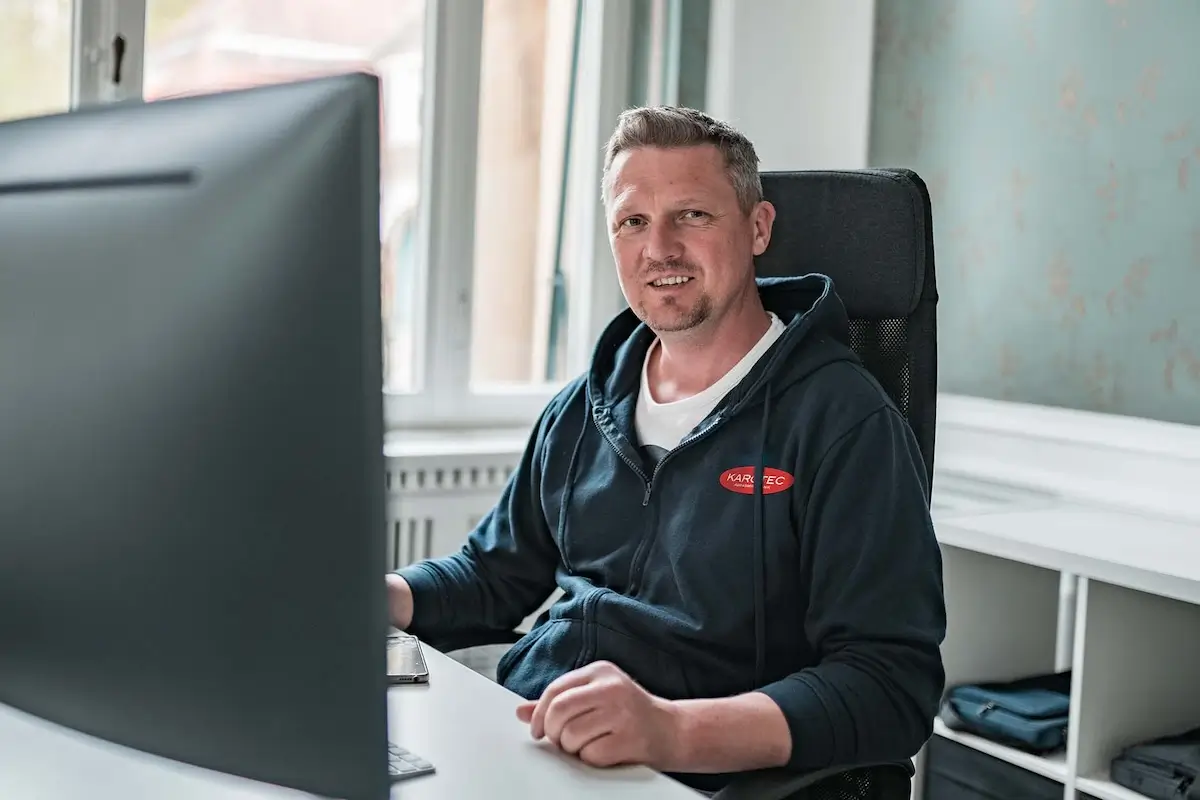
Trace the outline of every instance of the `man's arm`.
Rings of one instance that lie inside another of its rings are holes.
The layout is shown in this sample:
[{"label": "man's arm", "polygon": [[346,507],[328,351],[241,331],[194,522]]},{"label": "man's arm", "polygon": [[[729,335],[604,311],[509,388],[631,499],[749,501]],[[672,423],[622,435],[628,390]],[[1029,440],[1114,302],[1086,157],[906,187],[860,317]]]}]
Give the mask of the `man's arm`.
[{"label": "man's arm", "polygon": [[780,708],[770,697],[757,691],[727,698],[672,701],[676,749],[671,763],[664,765],[665,771],[683,773],[730,773],[784,766],[789,762],[791,754],[791,737],[787,720]]},{"label": "man's arm", "polygon": [[[831,447],[819,466],[801,522],[803,576],[810,589],[805,634],[819,656],[819,663],[759,689],[780,708],[789,731],[787,767],[805,771],[834,766],[906,760],[916,754],[930,735],[946,679],[939,649],[947,627],[940,554],[925,497],[927,482],[923,461],[911,429],[893,408],[883,408],[866,418]],[[718,725],[714,716],[699,725],[704,728]]]},{"label": "man's arm", "polygon": [[[403,584],[389,576],[389,597],[392,609],[392,623],[431,641],[445,635],[470,630],[511,630],[546,599],[554,588],[554,574],[560,555],[543,515],[541,501],[542,465],[548,433],[568,395],[566,390],[546,407],[534,428],[521,459],[496,504],[469,535],[462,549],[449,556],[420,562],[396,571]],[[411,592],[411,603],[404,609],[404,591]],[[412,619],[403,619],[403,611],[408,611]]]}]

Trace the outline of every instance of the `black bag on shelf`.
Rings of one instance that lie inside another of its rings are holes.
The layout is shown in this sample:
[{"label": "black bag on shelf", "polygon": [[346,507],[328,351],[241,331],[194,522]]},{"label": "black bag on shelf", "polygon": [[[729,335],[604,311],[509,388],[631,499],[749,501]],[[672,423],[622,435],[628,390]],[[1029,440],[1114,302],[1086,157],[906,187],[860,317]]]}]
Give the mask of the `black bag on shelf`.
[{"label": "black bag on shelf", "polygon": [[947,691],[938,716],[953,730],[968,732],[1023,751],[1041,755],[1063,749],[1066,744],[1070,701],[1071,671],[1033,676],[1012,681],[958,685]]},{"label": "black bag on shelf", "polygon": [[1063,784],[941,736],[935,735],[927,742],[924,760],[924,787],[922,800],[1063,800]]},{"label": "black bag on shelf", "polygon": [[1111,763],[1111,781],[1154,800],[1200,800],[1200,726],[1184,733],[1164,737],[1127,747]]}]

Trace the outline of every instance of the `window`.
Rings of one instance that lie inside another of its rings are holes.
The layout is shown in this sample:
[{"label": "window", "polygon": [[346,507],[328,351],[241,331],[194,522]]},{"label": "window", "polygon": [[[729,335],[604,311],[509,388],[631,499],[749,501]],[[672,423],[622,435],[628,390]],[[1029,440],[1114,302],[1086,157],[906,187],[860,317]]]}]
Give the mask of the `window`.
[{"label": "window", "polygon": [[70,105],[72,50],[72,0],[0,0],[0,121],[67,111]]},{"label": "window", "polygon": [[414,385],[415,312],[417,280],[414,235],[417,215],[420,156],[422,65],[425,0],[206,0],[146,0],[143,94],[146,100],[248,87],[353,70],[369,70],[380,77],[382,92],[381,205],[382,309],[385,333],[384,352],[385,383],[404,389]]},{"label": "window", "polygon": [[628,64],[632,30],[630,4],[553,0],[442,0],[431,34],[439,42],[453,36],[454,50],[435,50],[426,69],[431,70],[432,127],[421,197],[429,214],[419,232],[424,238],[426,339],[419,355],[418,384],[413,391],[388,394],[389,417],[402,423],[417,419],[436,426],[528,426],[561,383],[583,370],[600,328],[621,306],[600,203],[601,148],[619,112],[628,105],[631,77]]},{"label": "window", "polygon": [[[363,69],[379,75],[382,88],[381,250],[386,409],[390,427],[528,426],[559,385],[584,368],[600,329],[623,304],[611,261],[599,192],[602,148],[618,113],[630,104],[635,78],[630,66],[634,39],[647,35],[635,22],[634,8],[668,0],[283,0],[0,0],[1,34],[24,46],[0,52],[24,66],[0,66],[0,113],[23,114],[140,97],[149,101]],[[125,46],[121,83],[114,82],[113,45],[118,36]]]},{"label": "window", "polygon": [[566,161],[571,95],[579,53],[576,45],[577,3],[560,0],[486,0],[484,7],[481,59],[474,237],[470,382],[477,387],[499,384],[534,384],[559,381],[565,378],[566,269],[563,256]]}]

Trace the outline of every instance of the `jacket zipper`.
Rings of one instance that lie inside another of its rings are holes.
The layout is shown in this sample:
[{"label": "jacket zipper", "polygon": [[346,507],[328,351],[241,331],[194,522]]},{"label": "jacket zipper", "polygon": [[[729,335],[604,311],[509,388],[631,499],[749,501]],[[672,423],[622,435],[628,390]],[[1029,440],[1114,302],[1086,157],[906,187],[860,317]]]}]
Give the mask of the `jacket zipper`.
[{"label": "jacket zipper", "polygon": [[624,451],[608,432],[598,425],[602,434],[617,454],[638,476],[644,482],[643,507],[648,506],[652,493],[654,481],[663,465],[673,456],[680,451],[704,438],[720,424],[716,422],[689,439],[685,439],[675,448],[664,455],[655,466],[650,475],[646,475],[645,471],[632,459],[628,457]]},{"label": "jacket zipper", "polygon": [[643,469],[634,460],[627,456],[623,449],[613,439],[609,434],[597,421],[593,420],[596,425],[606,440],[622,460],[627,465],[634,471],[643,482],[645,489],[642,506],[648,505],[651,493],[653,476],[647,477]]},{"label": "jacket zipper", "polygon": [[[647,507],[651,498],[654,482],[664,464],[679,451],[703,439],[719,426],[719,421],[715,421],[695,435],[682,441],[673,449],[665,454],[656,464],[648,478],[645,473],[623,450],[604,428],[598,424],[602,434],[624,462],[643,480],[645,487],[642,506]],[[648,556],[650,546],[656,538],[658,523],[656,518],[654,525],[644,534],[634,555],[630,575],[628,592],[631,596],[637,592]]]}]

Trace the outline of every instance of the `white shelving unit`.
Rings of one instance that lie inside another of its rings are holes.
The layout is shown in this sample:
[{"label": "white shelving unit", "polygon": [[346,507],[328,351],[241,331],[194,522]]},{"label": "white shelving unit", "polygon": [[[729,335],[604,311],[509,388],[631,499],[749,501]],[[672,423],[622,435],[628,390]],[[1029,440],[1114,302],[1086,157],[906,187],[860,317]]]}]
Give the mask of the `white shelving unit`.
[{"label": "white shelving unit", "polygon": [[[1071,714],[1066,750],[1043,758],[938,725],[935,734],[1062,784],[1064,800],[1146,800],[1143,796],[1110,782],[1109,763],[1125,746],[1200,726],[1200,524],[1185,520],[1156,519],[1143,513],[1060,501],[1023,508],[947,516],[936,522],[942,544],[949,628],[943,650],[948,683],[1006,680],[1068,668],[1072,670]],[[1061,614],[1063,597],[1072,605],[1071,614]],[[922,798],[924,781],[917,781],[915,797]]]}]

